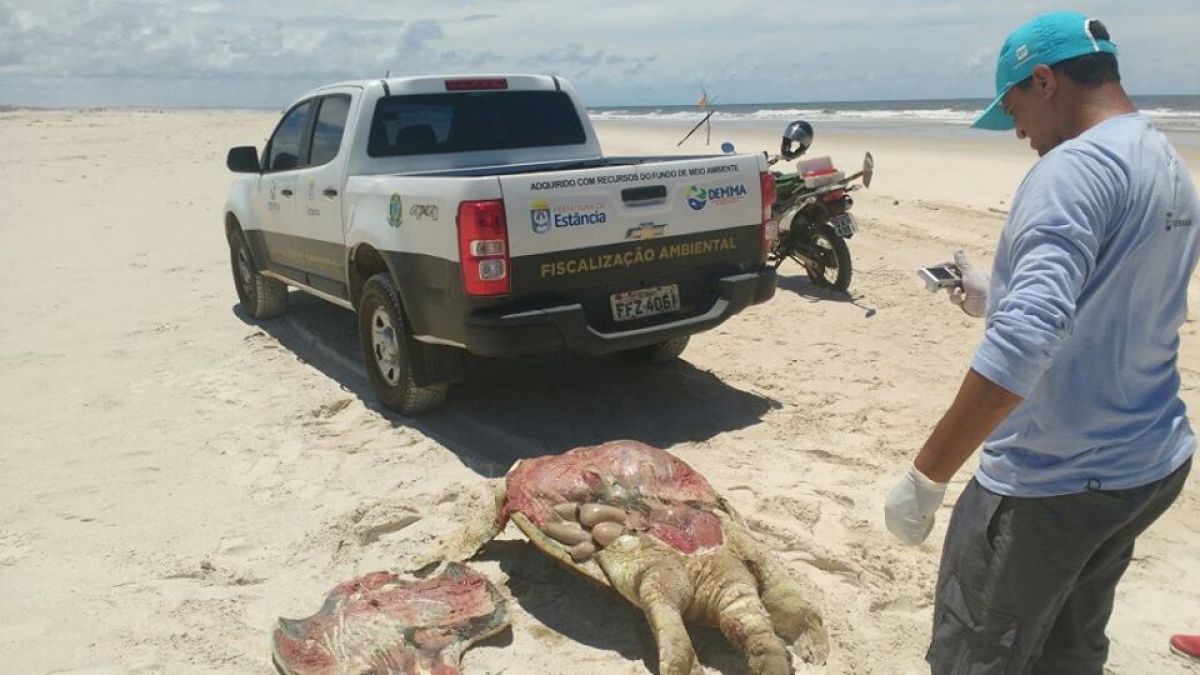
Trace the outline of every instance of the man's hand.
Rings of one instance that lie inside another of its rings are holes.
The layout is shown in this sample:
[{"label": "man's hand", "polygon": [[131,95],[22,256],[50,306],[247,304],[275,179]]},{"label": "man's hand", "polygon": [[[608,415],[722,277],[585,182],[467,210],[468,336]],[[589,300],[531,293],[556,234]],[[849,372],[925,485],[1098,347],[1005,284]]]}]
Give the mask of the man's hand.
[{"label": "man's hand", "polygon": [[963,250],[959,249],[954,255],[954,260],[962,275],[962,280],[960,285],[948,289],[950,301],[958,305],[967,314],[973,317],[983,317],[986,311],[988,289],[990,282],[987,275],[975,268],[973,264],[969,262]]},{"label": "man's hand", "polygon": [[947,484],[933,481],[920,472],[911,462],[889,494],[885,503],[885,522],[889,531],[904,543],[911,545],[919,544],[927,538],[934,525],[936,514],[942,503]]}]

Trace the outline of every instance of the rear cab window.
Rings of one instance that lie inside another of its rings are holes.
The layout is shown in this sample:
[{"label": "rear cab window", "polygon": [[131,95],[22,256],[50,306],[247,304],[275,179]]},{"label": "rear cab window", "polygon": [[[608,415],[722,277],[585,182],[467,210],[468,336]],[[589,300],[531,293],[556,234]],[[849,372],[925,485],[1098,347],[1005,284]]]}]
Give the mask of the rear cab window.
[{"label": "rear cab window", "polygon": [[373,115],[368,143],[368,155],[373,157],[438,154],[571,145],[583,145],[586,141],[586,134],[571,98],[562,91],[490,91],[480,92],[398,95],[379,99]]}]

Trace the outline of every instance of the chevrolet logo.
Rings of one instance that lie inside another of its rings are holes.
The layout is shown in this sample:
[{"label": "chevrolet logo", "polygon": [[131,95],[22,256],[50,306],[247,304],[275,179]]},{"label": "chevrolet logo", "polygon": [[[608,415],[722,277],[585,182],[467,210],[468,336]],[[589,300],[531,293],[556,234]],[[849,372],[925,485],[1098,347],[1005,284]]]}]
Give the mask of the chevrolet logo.
[{"label": "chevrolet logo", "polygon": [[656,224],[652,222],[645,222],[634,228],[628,229],[625,236],[625,240],[648,240],[660,236],[664,234],[668,226],[667,224]]}]

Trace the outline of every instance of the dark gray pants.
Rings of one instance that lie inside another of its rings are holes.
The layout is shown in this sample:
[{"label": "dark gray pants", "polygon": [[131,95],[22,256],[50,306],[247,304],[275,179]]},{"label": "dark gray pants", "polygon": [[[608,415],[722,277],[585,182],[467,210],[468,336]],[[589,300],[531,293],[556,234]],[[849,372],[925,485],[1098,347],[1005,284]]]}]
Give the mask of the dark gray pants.
[{"label": "dark gray pants", "polygon": [[956,503],[946,536],[936,592],[932,643],[926,656],[934,675],[1101,675],[1109,651],[1105,629],[1112,610],[1116,585],[1131,561],[1135,539],[1171,505],[1181,491],[1191,466],[1191,459],[1166,478],[1139,488],[1115,491],[1090,491],[1079,494],[1040,498],[1013,498],[992,493],[972,480]]}]

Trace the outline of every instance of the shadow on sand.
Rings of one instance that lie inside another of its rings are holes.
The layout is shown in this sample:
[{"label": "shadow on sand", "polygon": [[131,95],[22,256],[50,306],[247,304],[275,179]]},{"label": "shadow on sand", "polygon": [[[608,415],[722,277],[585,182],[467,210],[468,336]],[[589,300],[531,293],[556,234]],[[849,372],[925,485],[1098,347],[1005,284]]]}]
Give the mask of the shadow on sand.
[{"label": "shadow on sand", "polygon": [[779,403],[772,399],[731,387],[710,373],[681,360],[665,366],[632,366],[616,357],[583,357],[561,353],[514,359],[469,358],[466,381],[452,386],[446,405],[417,419],[403,417],[381,407],[376,401],[362,367],[354,316],[348,311],[299,292],[291,292],[288,313],[278,319],[256,322],[235,306],[235,315],[269,334],[301,360],[327,375],[397,426],[412,427],[444,444],[475,471],[488,476],[502,475],[515,460],[623,438],[636,439],[664,449],[679,443],[702,441],[728,431],[752,426]]},{"label": "shadow on sand", "polygon": [[876,308],[864,306],[861,302],[863,296],[848,292],[837,291],[814,284],[806,274],[785,275],[781,273],[777,278],[777,287],[813,301],[834,302],[851,304],[863,310],[866,318],[872,318],[876,313]]}]

